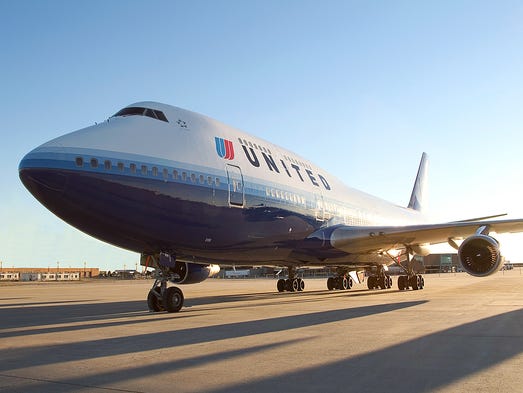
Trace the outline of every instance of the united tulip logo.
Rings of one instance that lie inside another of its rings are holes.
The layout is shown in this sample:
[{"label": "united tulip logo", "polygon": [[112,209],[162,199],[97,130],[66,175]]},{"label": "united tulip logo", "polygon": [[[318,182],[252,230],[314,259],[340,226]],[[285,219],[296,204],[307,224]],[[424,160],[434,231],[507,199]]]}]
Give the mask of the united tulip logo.
[{"label": "united tulip logo", "polygon": [[216,149],[218,156],[225,159],[229,160],[233,160],[234,158],[234,150],[232,141],[217,137],[215,137]]}]

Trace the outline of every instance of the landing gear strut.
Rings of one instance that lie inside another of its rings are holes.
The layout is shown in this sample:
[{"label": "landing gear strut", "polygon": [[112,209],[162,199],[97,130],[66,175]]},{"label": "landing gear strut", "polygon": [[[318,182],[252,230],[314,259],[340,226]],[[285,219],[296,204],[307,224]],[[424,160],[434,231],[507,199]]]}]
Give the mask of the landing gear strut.
[{"label": "landing gear strut", "polygon": [[305,286],[304,281],[300,278],[295,278],[295,268],[290,267],[288,270],[289,272],[289,278],[285,279],[279,279],[277,282],[277,286],[278,292],[282,292],[286,291],[291,292],[300,292],[304,290]]},{"label": "landing gear strut", "polygon": [[184,303],[184,296],[182,291],[176,286],[167,287],[167,283],[169,280],[168,270],[160,268],[155,270],[156,279],[151,289],[148,294],[147,301],[148,307],[151,312],[158,312],[162,311],[173,312],[179,312]]},{"label": "landing gear strut", "polygon": [[410,259],[410,254],[407,250],[407,260],[406,267],[402,266],[405,271],[408,274],[399,276],[398,281],[398,290],[408,290],[410,287],[414,290],[419,290],[424,289],[424,277],[420,274],[415,274]]}]

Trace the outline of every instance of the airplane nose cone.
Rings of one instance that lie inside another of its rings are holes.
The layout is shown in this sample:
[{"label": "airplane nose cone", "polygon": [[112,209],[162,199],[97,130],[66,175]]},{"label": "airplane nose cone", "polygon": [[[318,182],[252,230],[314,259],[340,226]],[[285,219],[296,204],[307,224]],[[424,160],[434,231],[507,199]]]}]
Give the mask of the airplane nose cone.
[{"label": "airplane nose cone", "polygon": [[58,168],[54,163],[52,155],[40,151],[36,149],[24,156],[19,165],[19,177],[26,188],[39,200],[51,194],[61,193],[65,190],[67,183],[67,176],[62,169]]}]

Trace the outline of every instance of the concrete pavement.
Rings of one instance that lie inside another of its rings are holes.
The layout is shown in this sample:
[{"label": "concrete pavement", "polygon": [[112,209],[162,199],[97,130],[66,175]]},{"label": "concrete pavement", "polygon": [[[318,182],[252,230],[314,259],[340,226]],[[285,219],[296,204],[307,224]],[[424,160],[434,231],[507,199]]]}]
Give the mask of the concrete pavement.
[{"label": "concrete pavement", "polygon": [[425,275],[425,290],[400,292],[394,279],[394,289],[369,291],[363,284],[348,291],[327,292],[325,279],[307,279],[304,293],[277,293],[275,280],[208,280],[200,284],[181,286],[186,298],[185,307],[178,314],[148,313],[145,299],[152,281],[97,281],[74,283],[25,283],[14,285],[0,284],[0,392],[90,392],[115,391],[144,392],[307,392],[330,391],[379,392],[516,392],[523,386],[523,276],[519,269],[480,279],[463,274]]}]

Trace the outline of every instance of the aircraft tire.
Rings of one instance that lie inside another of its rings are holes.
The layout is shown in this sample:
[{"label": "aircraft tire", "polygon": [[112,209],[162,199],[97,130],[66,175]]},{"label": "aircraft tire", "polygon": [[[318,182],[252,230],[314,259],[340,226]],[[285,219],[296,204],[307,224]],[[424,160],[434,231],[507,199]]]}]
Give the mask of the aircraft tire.
[{"label": "aircraft tire", "polygon": [[418,275],[414,275],[409,278],[409,283],[413,290],[418,290],[419,288],[418,283],[419,285],[419,277]]},{"label": "aircraft tire", "polygon": [[298,281],[298,291],[303,291],[305,288],[305,283],[303,279],[299,278],[297,279]]},{"label": "aircraft tire", "polygon": [[398,277],[398,288],[401,292],[402,291],[406,289],[407,289],[406,281],[407,277],[407,276],[402,275]]},{"label": "aircraft tire", "polygon": [[419,289],[424,289],[424,279],[422,275],[418,275],[419,279],[419,286],[418,284]]},{"label": "aircraft tire", "polygon": [[334,278],[332,277],[328,277],[327,282],[327,287],[329,291],[331,291],[335,289],[335,285]]},{"label": "aircraft tire", "polygon": [[284,292],[285,290],[285,280],[283,279],[279,279],[277,282],[277,288],[278,292]]},{"label": "aircraft tire", "polygon": [[347,290],[348,288],[348,281],[347,277],[344,276],[339,278],[339,285],[338,289],[343,290]]},{"label": "aircraft tire", "polygon": [[163,306],[162,301],[159,297],[161,289],[160,290],[160,286],[150,290],[147,297],[147,303],[149,311],[153,312],[157,312],[164,311],[164,307]]},{"label": "aircraft tire", "polygon": [[174,312],[179,312],[183,305],[184,301],[184,297],[183,293],[179,288],[175,287],[168,287],[165,291],[163,295],[163,304],[166,310],[171,313]]},{"label": "aircraft tire", "polygon": [[387,287],[388,281],[386,277],[384,276],[378,278],[377,282],[380,289],[386,289]]},{"label": "aircraft tire", "polygon": [[291,288],[292,288],[291,292],[297,292],[299,289],[299,283],[297,278],[291,280]]}]

